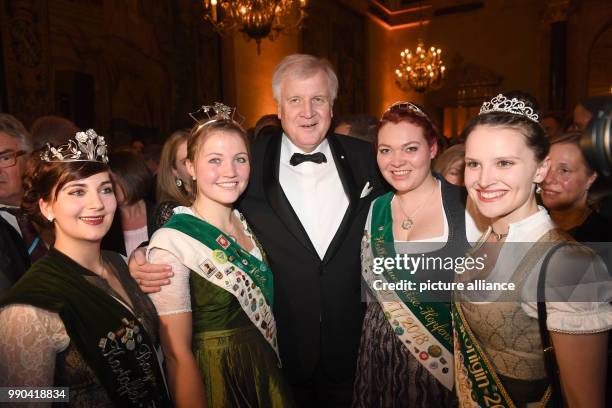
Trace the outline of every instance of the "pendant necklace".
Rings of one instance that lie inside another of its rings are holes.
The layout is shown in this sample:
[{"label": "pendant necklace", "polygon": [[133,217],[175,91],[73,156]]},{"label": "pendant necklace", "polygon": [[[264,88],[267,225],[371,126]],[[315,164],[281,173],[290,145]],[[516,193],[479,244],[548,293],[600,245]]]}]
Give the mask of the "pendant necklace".
[{"label": "pendant necklace", "polygon": [[193,205],[191,208],[194,213],[197,217],[198,218],[208,223],[218,229],[224,233],[231,239],[235,242],[237,242],[236,233],[237,232],[230,233],[228,230],[227,232],[222,229],[211,224],[207,221],[205,219]]},{"label": "pendant necklace", "polygon": [[404,216],[404,220],[402,221],[401,228],[406,231],[411,230],[414,224],[414,220],[413,219],[417,214],[424,206],[428,200],[433,194],[437,187],[437,183],[435,183],[434,186],[429,194],[410,215],[407,215],[402,205],[401,198],[397,195],[398,200],[398,204],[400,209]]},{"label": "pendant necklace", "polygon": [[502,234],[496,232],[491,228],[491,233],[498,242],[499,242],[503,239],[508,236],[508,233]]}]

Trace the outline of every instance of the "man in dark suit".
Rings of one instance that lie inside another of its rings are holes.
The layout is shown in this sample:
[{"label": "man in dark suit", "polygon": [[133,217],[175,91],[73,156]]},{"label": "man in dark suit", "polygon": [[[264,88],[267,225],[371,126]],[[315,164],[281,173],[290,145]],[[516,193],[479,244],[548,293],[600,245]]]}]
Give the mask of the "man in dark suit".
[{"label": "man in dark suit", "polygon": [[31,261],[23,241],[19,234],[4,218],[0,217],[0,297],[2,297],[3,293],[9,290],[26,271],[30,267]]},{"label": "man in dark suit", "polygon": [[267,134],[252,145],[251,175],[248,188],[239,205],[267,254],[275,279],[275,316],[277,323],[280,353],[288,381],[293,387],[297,402],[303,406],[346,406],[350,404],[364,309],[360,294],[360,242],[370,202],[380,192],[378,174],[372,145],[355,139],[337,136],[330,131],[333,103],[337,95],[338,81],[329,63],[312,56],[296,54],[287,57],[277,66],[273,78],[273,90],[283,128],[269,127],[263,131]]},{"label": "man in dark suit", "polygon": [[[360,243],[370,203],[381,192],[380,183],[372,145],[352,138],[339,137],[330,131],[333,103],[337,94],[338,80],[329,63],[313,56],[296,54],[284,58],[275,70],[272,83],[282,127],[267,127],[252,147],[249,187],[238,205],[264,248],[275,278],[274,307],[280,351],[284,372],[294,391],[296,402],[305,407],[342,407],[350,405],[365,304],[361,301],[360,280]],[[145,265],[140,252],[136,251],[134,262],[130,261],[130,271],[145,291],[156,291],[167,275],[151,265]]]},{"label": "man in dark suit", "polygon": [[5,113],[0,113],[0,293],[6,290],[16,282],[30,266],[30,260],[35,261],[46,252],[45,246],[31,222],[26,217],[19,208],[23,194],[22,178],[25,171],[27,158],[31,150],[31,139],[29,134],[22,124],[13,116]]}]

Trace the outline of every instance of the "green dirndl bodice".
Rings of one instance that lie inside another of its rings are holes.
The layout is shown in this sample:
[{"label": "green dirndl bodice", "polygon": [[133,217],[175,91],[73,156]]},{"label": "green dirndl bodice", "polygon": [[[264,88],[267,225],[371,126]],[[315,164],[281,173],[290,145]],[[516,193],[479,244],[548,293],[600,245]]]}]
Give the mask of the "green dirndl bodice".
[{"label": "green dirndl bodice", "polygon": [[234,296],[196,274],[192,273],[190,278],[193,326],[193,351],[204,382],[209,407],[289,407],[293,405],[289,389],[282,376],[275,353],[244,312]]}]

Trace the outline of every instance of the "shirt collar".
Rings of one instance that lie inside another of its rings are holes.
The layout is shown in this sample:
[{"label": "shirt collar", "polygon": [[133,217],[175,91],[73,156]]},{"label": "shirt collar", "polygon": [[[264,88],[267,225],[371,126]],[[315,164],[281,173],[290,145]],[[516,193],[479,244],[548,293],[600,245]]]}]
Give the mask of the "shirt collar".
[{"label": "shirt collar", "polygon": [[281,147],[281,155],[280,159],[281,163],[289,163],[291,158],[294,153],[311,154],[320,152],[324,154],[329,162],[332,158],[331,153],[331,149],[328,141],[325,137],[322,142],[311,152],[307,153],[302,150],[293,143],[284,132],[282,136]]},{"label": "shirt collar", "polygon": [[545,208],[541,206],[538,206],[538,212],[524,219],[509,225],[509,230],[506,242],[535,242],[544,234],[555,227],[554,223]]}]

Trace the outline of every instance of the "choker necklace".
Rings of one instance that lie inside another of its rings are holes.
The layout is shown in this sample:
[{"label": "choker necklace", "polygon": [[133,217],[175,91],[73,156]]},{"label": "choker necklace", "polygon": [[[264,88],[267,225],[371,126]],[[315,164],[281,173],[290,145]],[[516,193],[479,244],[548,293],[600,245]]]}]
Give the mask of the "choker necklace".
[{"label": "choker necklace", "polygon": [[508,233],[502,234],[500,234],[496,232],[490,227],[491,229],[491,233],[498,242],[502,240],[503,239],[508,236]]},{"label": "choker necklace", "polygon": [[407,215],[402,205],[401,198],[397,195],[399,207],[405,218],[402,222],[401,227],[404,230],[408,231],[412,228],[414,224],[413,217],[420,211],[431,196],[435,192],[437,185],[436,179],[434,180],[435,184],[428,196],[421,202],[417,208],[413,211],[411,215]]}]

